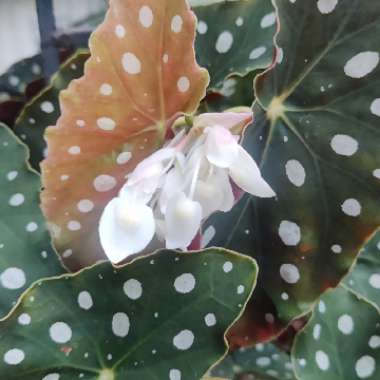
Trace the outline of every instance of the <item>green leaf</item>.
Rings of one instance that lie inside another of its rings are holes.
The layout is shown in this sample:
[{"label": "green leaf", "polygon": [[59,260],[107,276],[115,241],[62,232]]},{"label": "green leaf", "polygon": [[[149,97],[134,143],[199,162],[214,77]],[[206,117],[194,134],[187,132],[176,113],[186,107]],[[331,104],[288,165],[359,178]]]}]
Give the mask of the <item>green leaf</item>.
[{"label": "green leaf", "polygon": [[225,78],[233,74],[245,75],[252,71],[269,67],[272,62],[274,53],[273,38],[276,28],[276,15],[272,3],[267,0],[251,0],[241,1],[226,1],[222,3],[203,6],[193,7],[198,19],[196,46],[197,57],[200,64],[209,70],[211,78],[210,88],[220,88]]},{"label": "green leaf", "polygon": [[361,252],[355,265],[352,272],[350,274],[344,281],[345,285],[357,293],[362,295],[375,304],[380,310],[380,232],[377,232],[365,246]]},{"label": "green leaf", "polygon": [[15,303],[22,292],[35,281],[44,277],[55,276],[64,273],[57,256],[51,246],[50,237],[45,227],[43,217],[39,205],[40,177],[29,168],[26,162],[27,158],[27,151],[25,146],[19,142],[9,129],[0,123],[0,254],[0,318],[4,317]]},{"label": "green leaf", "polygon": [[55,125],[60,115],[59,96],[61,90],[66,89],[71,81],[78,78],[83,75],[84,65],[89,56],[88,52],[83,50],[78,52],[67,60],[53,77],[50,85],[28,103],[21,114],[16,121],[14,129],[15,133],[28,145],[31,153],[31,164],[37,170],[39,170],[39,162],[43,159],[46,148],[46,143],[43,137],[45,130],[48,126]]},{"label": "green leaf", "polygon": [[0,76],[0,93],[7,93],[14,96],[23,95],[27,85],[42,76],[42,59],[41,55],[37,55],[18,62],[10,67],[7,72]]},{"label": "green leaf", "polygon": [[227,78],[218,92],[212,92],[208,94],[202,103],[201,106],[202,111],[207,112],[223,112],[231,108],[243,106],[251,107],[254,101],[253,84],[254,79],[259,72],[254,71],[243,77],[235,76]]},{"label": "green leaf", "polygon": [[165,250],[150,256],[141,258],[126,266],[116,268],[107,263],[98,264],[77,274],[42,281],[25,293],[10,317],[0,325],[0,373],[8,380],[18,379],[39,380],[46,377],[62,380],[76,379],[119,380],[164,379],[199,380],[215,362],[227,354],[225,331],[241,313],[254,287],[257,270],[255,262],[244,256],[221,249],[211,249],[188,254]]},{"label": "green leaf", "polygon": [[[211,243],[253,255],[261,267],[258,289],[251,301],[242,322],[230,335],[238,345],[247,343],[243,340],[247,335],[250,342],[268,339],[277,334],[294,318],[309,311],[317,297],[328,288],[336,286],[349,270],[362,246],[378,227],[380,222],[379,197],[380,193],[379,114],[378,86],[380,79],[379,51],[380,41],[376,36],[380,31],[380,6],[371,0],[341,0],[329,14],[320,12],[326,9],[326,2],[277,1],[281,27],[276,42],[283,50],[283,61],[256,81],[258,103],[254,109],[256,122],[247,129],[244,146],[261,164],[263,176],[277,193],[277,199],[268,200],[246,197],[232,214],[228,224]],[[266,314],[274,316],[274,323],[266,323]]]},{"label": "green leaf", "polygon": [[245,375],[251,374],[255,376],[254,379],[261,378],[265,379],[288,380],[295,380],[295,376],[293,372],[293,367],[288,354],[282,351],[273,344],[259,344],[252,348],[243,348],[231,353],[212,371],[215,376],[227,376],[235,380],[241,379]]},{"label": "green leaf", "polygon": [[314,380],[327,379],[331,380],[378,379],[380,375],[380,315],[374,307],[354,293],[343,287],[339,287],[323,296],[315,310],[312,318],[306,327],[296,338],[292,352],[292,356],[298,380]]}]

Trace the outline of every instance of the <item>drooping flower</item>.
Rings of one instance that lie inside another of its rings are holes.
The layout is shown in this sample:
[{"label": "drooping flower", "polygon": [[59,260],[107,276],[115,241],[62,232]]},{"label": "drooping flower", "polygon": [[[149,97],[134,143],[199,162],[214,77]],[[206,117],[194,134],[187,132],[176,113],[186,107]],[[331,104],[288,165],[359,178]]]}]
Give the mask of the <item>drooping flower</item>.
[{"label": "drooping flower", "polygon": [[182,129],[168,145],[141,162],[129,176],[118,196],[109,202],[104,211],[99,226],[100,240],[106,254],[112,262],[118,263],[133,254],[143,251],[150,243],[155,235],[158,240],[165,242],[166,247],[172,249],[187,249],[200,230],[202,223],[211,215],[217,211],[227,212],[231,210],[236,202],[232,187],[232,182],[244,191],[259,197],[274,197],[275,193],[262,177],[259,168],[253,159],[239,143],[241,130],[252,120],[252,113],[226,113],[222,114],[204,114],[195,118],[193,128],[186,134]]}]

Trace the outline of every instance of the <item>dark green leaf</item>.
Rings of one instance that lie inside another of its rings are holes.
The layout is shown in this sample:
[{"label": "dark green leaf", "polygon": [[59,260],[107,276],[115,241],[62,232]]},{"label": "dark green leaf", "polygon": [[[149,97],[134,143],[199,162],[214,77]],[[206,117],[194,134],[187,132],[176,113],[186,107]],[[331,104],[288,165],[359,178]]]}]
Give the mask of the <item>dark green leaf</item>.
[{"label": "dark green leaf", "polygon": [[161,379],[180,380],[199,380],[215,362],[226,354],[227,348],[224,338],[225,331],[242,312],[255,284],[257,268],[253,260],[226,250],[210,249],[196,253],[179,253],[167,251],[139,259],[124,267],[114,268],[108,263],[103,263],[76,274],[43,281],[26,292],[10,317],[0,325],[0,372],[6,380],[23,379],[34,380],[49,379],[70,380],[78,378],[104,380],[156,380]]},{"label": "dark green leaf", "polygon": [[296,338],[292,354],[298,380],[319,380],[324,379],[333,380],[380,379],[380,316],[378,312],[373,306],[344,287],[339,287],[323,296],[314,311],[314,315],[304,330]]},{"label": "dark green leaf", "polygon": [[288,354],[280,350],[273,344],[259,344],[252,348],[247,349],[243,348],[228,355],[212,372],[217,376],[227,376],[235,380],[241,379],[244,375],[253,374],[255,379],[260,378],[266,379],[287,380],[295,380],[292,363]]},{"label": "dark green leaf", "polygon": [[[328,288],[336,286],[349,270],[361,247],[377,228],[380,222],[379,198],[380,194],[379,116],[380,50],[380,4],[371,0],[343,0],[336,2],[277,1],[281,29],[277,37],[277,43],[283,50],[283,61],[256,81],[257,95],[260,104],[255,107],[255,123],[246,131],[245,146],[261,164],[263,175],[276,191],[278,197],[273,200],[245,198],[231,215],[228,225],[222,229],[216,226],[217,235],[212,244],[221,245],[256,257],[261,269],[258,288],[240,325],[231,334],[232,340],[243,345],[247,336],[249,341],[259,341],[277,334],[294,318],[309,311],[315,299]],[[271,319],[275,323],[266,323],[269,314]]]},{"label": "dark green leaf", "polygon": [[208,94],[201,104],[201,112],[222,112],[231,108],[243,106],[250,107],[254,101],[253,82],[258,72],[254,71],[243,77],[237,76],[230,77],[223,82],[222,88],[217,92],[212,92]]},{"label": "dark green leaf", "polygon": [[276,14],[270,0],[243,0],[238,1],[226,1],[221,3],[204,6],[194,7],[198,20],[196,47],[198,63],[209,70],[211,78],[210,88],[220,88],[225,78],[233,74],[238,74],[243,76],[252,71],[267,68],[272,62],[274,53],[273,38],[276,28]]},{"label": "dark green leaf", "polygon": [[362,250],[355,266],[352,272],[344,281],[347,286],[356,292],[364,296],[375,304],[380,308],[380,234],[378,231]]},{"label": "dark green leaf", "polygon": [[21,293],[35,281],[44,277],[55,276],[64,272],[54,251],[51,246],[50,237],[45,227],[44,220],[39,205],[40,177],[29,168],[26,162],[27,158],[27,151],[25,146],[19,142],[9,129],[0,124],[0,265],[0,318],[5,316],[16,302]]},{"label": "dark green leaf", "polygon": [[33,81],[41,77],[42,73],[42,59],[41,55],[37,55],[30,58],[25,59],[17,63],[10,67],[8,71],[4,74],[0,76],[0,94],[5,93],[16,96],[19,95],[23,95],[27,85]]}]

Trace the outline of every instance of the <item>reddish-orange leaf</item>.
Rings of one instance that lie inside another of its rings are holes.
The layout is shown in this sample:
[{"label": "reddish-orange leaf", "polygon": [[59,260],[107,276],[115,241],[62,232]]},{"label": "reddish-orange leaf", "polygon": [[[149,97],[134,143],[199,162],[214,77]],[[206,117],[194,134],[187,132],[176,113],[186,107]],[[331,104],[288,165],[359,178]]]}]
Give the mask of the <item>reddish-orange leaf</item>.
[{"label": "reddish-orange leaf", "polygon": [[[194,44],[196,19],[185,0],[110,0],[110,8],[103,24],[95,31],[90,40],[91,57],[86,64],[84,77],[71,83],[68,89],[62,93],[60,98],[62,115],[55,127],[48,128],[46,135],[48,146],[48,155],[42,166],[44,189],[42,196],[42,207],[51,227],[57,248],[71,269],[82,267],[105,257],[98,241],[98,222],[103,209],[110,199],[115,196],[125,181],[125,176],[144,158],[163,144],[167,129],[179,114],[194,112],[205,93],[209,78],[206,70],[200,68],[195,59]],[[49,110],[49,104],[44,104],[45,110]]]}]

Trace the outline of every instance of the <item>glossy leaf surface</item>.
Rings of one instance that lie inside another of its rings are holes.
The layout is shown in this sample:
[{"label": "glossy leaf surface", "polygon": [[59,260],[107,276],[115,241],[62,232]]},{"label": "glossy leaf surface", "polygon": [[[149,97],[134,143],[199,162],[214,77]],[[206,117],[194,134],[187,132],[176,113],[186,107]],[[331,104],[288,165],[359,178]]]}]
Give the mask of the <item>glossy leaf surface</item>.
[{"label": "glossy leaf surface", "polygon": [[288,354],[280,350],[273,344],[259,344],[251,348],[242,348],[229,354],[213,371],[214,374],[236,380],[244,379],[244,377],[257,379],[280,380],[295,380],[295,376],[293,371],[293,367]]},{"label": "glossy leaf surface", "polygon": [[221,88],[224,80],[232,74],[245,75],[252,71],[269,68],[274,54],[273,37],[276,30],[276,14],[270,0],[250,0],[240,1],[226,1],[219,4],[213,4],[204,6],[194,7],[198,20],[196,45],[197,57],[201,65],[209,70],[211,78],[210,88]]},{"label": "glossy leaf surface", "polygon": [[0,123],[0,255],[0,318],[4,317],[15,303],[22,292],[36,280],[46,277],[54,276],[64,273],[57,256],[51,246],[50,237],[45,226],[44,221],[39,205],[40,177],[27,166],[27,149],[18,140],[8,128]]},{"label": "glossy leaf surface", "polygon": [[315,380],[326,379],[333,380],[378,379],[380,375],[380,316],[377,310],[373,306],[344,287],[339,287],[323,296],[314,311],[314,315],[305,329],[300,333],[296,339],[292,354],[298,380]]},{"label": "glossy leaf surface", "polygon": [[362,250],[355,265],[355,266],[350,274],[344,281],[347,287],[360,294],[375,304],[376,304],[380,310],[380,234],[378,231],[365,246]]},{"label": "glossy leaf surface", "polygon": [[[256,81],[258,103],[255,108],[255,123],[246,131],[245,146],[261,164],[263,175],[278,195],[276,200],[260,200],[246,197],[232,213],[230,221],[215,222],[216,237],[210,244],[223,245],[257,258],[261,269],[258,290],[254,295],[241,322],[231,334],[231,340],[238,345],[267,339],[277,334],[295,317],[308,312],[319,295],[329,288],[337,285],[350,268],[361,247],[377,228],[380,222],[379,201],[380,189],[379,120],[379,102],[377,90],[380,77],[380,40],[374,36],[380,31],[380,9],[377,3],[370,1],[371,0],[328,2],[335,7],[328,9],[325,2],[277,1],[281,29],[277,37],[277,44],[282,50],[282,61]],[[270,314],[272,323],[268,323],[265,316]]]},{"label": "glossy leaf surface", "polygon": [[0,373],[8,380],[24,378],[31,380],[49,379],[70,380],[78,378],[104,380],[151,380],[164,379],[199,380],[215,362],[226,354],[227,348],[224,338],[225,331],[241,313],[254,287],[257,268],[252,259],[221,249],[212,249],[191,254],[166,251],[139,259],[125,267],[115,268],[108,263],[99,264],[75,275],[46,280],[30,289],[23,297],[10,318],[0,324]]},{"label": "glossy leaf surface", "polygon": [[2,74],[0,77],[0,94],[3,93],[15,96],[16,95],[23,95],[27,85],[42,76],[42,59],[41,55],[37,55],[33,57],[28,58],[16,63],[9,68],[6,73]]}]

